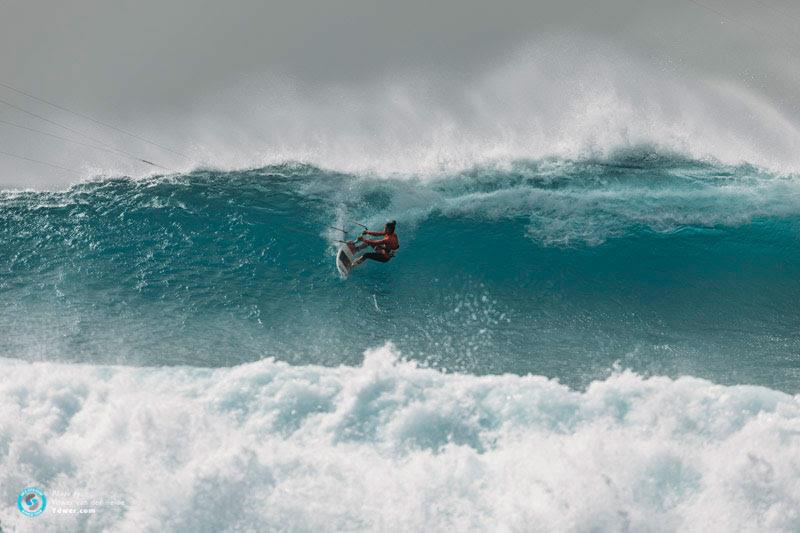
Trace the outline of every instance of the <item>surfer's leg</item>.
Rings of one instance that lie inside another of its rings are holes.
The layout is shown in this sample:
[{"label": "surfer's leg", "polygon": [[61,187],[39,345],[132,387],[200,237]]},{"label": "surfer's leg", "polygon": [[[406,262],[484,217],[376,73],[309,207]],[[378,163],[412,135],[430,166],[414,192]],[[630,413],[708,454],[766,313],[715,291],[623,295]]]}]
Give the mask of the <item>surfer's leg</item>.
[{"label": "surfer's leg", "polygon": [[371,252],[362,255],[354,260],[353,265],[355,266],[359,265],[368,259],[379,262],[383,263],[388,262],[392,257],[388,255],[375,252]]}]

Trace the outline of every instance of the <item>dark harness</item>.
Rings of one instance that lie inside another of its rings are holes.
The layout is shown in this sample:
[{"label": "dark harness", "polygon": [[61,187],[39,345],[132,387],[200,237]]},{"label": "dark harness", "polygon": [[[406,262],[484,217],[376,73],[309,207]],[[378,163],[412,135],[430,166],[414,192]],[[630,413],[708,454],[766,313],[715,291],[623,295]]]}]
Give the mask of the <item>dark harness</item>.
[{"label": "dark harness", "polygon": [[[391,258],[395,257],[396,253],[396,249],[392,249],[390,248],[386,245],[380,245],[373,248],[377,251],[379,251]],[[399,248],[399,242],[398,244],[398,250]]]}]

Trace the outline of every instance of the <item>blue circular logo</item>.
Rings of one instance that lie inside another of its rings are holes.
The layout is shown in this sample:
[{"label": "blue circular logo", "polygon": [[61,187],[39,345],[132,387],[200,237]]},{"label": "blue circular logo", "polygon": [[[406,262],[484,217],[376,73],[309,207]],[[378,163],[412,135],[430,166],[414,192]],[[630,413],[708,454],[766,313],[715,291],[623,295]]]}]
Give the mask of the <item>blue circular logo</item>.
[{"label": "blue circular logo", "polygon": [[27,516],[32,517],[38,516],[45,510],[47,501],[44,493],[37,488],[29,487],[21,491],[18,497],[18,507],[21,513]]}]

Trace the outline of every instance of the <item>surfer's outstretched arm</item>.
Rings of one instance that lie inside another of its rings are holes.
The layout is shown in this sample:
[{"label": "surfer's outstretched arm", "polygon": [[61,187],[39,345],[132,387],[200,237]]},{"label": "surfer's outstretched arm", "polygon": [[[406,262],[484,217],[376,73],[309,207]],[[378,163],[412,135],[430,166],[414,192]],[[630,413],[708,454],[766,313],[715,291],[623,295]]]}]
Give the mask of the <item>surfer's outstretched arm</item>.
[{"label": "surfer's outstretched arm", "polygon": [[373,231],[365,230],[361,233],[373,236],[382,236],[386,234],[386,232],[384,231]]}]

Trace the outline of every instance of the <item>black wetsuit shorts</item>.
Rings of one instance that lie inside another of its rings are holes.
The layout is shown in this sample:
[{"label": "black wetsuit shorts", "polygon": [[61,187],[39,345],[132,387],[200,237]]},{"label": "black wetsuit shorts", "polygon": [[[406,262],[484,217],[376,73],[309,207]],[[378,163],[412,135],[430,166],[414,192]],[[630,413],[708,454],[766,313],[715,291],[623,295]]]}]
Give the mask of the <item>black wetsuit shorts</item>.
[{"label": "black wetsuit shorts", "polygon": [[383,263],[387,262],[391,259],[392,255],[381,253],[373,252],[363,254],[364,258],[372,260]]}]

